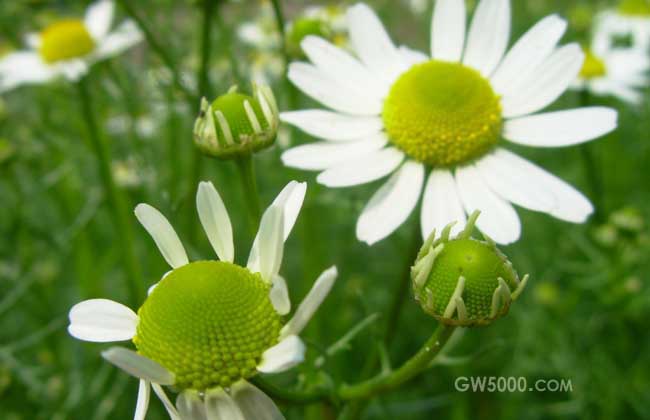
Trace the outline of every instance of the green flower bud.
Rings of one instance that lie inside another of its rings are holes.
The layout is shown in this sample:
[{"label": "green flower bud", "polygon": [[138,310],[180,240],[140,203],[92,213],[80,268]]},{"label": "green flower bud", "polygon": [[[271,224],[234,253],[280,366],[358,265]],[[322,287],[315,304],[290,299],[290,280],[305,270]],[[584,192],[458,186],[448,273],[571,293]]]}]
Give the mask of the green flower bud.
[{"label": "green flower bud", "polygon": [[200,114],[194,124],[194,141],[197,147],[204,153],[210,156],[222,159],[230,159],[251,154],[272,145],[276,138],[279,122],[279,114],[274,95],[268,86],[253,84],[253,96],[237,92],[237,86],[233,86],[226,94],[218,97],[211,105],[204,97],[201,102]]},{"label": "green flower bud", "polygon": [[498,250],[494,241],[484,235],[485,240],[481,241],[470,237],[480,212],[477,211],[470,216],[466,228],[454,238],[450,238],[450,233],[453,223],[445,228],[440,237],[436,240],[436,231],[432,233],[422,247],[411,272],[415,297],[425,311],[446,325],[465,326],[486,325],[507,314],[512,301],[516,300],[524,289],[528,279],[527,274],[521,281],[505,255]]},{"label": "green flower bud", "polygon": [[322,19],[314,17],[304,17],[295,20],[288,29],[286,37],[286,44],[288,53],[293,57],[300,58],[304,57],[304,54],[301,48],[301,43],[304,38],[310,35],[321,37],[327,39],[331,38],[331,30],[328,24]]}]

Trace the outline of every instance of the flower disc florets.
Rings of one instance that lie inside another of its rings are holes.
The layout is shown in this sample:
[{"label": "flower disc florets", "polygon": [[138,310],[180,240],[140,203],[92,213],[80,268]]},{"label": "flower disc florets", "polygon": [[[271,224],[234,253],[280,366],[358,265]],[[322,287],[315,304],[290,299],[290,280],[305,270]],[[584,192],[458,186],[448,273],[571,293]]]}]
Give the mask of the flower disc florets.
[{"label": "flower disc florets", "polygon": [[434,60],[416,65],[399,77],[393,85],[385,102],[382,114],[385,128],[390,140],[412,158],[420,162],[436,167],[447,167],[467,162],[488,152],[500,139],[502,124],[500,100],[487,80],[476,71],[461,64]]},{"label": "flower disc florets", "polygon": [[416,298],[424,310],[444,324],[465,326],[486,325],[507,314],[512,301],[516,299],[522,291],[527,281],[527,275],[521,282],[508,259],[496,247],[492,240],[480,241],[471,237],[475,221],[478,216],[476,211],[469,220],[466,229],[453,239],[449,238],[451,225],[446,228],[439,239],[435,240],[435,231],[425,243],[412,270],[413,285]]},{"label": "flower disc florets", "polygon": [[82,57],[93,51],[95,47],[95,43],[83,22],[76,19],[67,19],[52,24],[43,30],[40,34],[40,42],[39,53],[45,62],[50,63]]},{"label": "flower disc florets", "polygon": [[269,298],[269,286],[259,275],[231,263],[215,261],[201,261],[185,265],[172,271],[156,287],[139,310],[139,322],[136,335],[133,340],[139,353],[161,364],[176,376],[176,388],[202,391],[217,386],[229,386],[235,381],[253,376],[264,352],[277,343],[282,323]]},{"label": "flower disc florets", "polygon": [[580,72],[579,77],[583,79],[592,79],[601,77],[606,76],[607,72],[607,68],[605,63],[602,59],[597,56],[589,49],[584,49],[585,54],[585,58],[583,66]]},{"label": "flower disc florets", "polygon": [[230,89],[226,94],[219,97],[211,104],[204,98],[202,99],[200,114],[195,122],[194,131],[194,141],[201,151],[211,156],[226,159],[248,155],[272,145],[276,137],[279,121],[277,105],[272,91],[267,86],[253,85],[253,96],[239,93],[236,86]]}]

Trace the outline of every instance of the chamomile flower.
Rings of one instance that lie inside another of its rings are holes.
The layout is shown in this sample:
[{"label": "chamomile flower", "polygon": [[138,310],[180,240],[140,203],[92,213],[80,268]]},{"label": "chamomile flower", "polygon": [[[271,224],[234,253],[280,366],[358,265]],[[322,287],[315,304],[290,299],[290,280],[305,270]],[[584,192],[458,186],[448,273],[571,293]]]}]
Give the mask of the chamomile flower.
[{"label": "chamomile flower", "polygon": [[641,90],[650,83],[648,72],[650,68],[650,55],[638,49],[632,48],[609,48],[606,43],[593,42],[591,48],[585,50],[585,60],[577,80],[573,85],[573,89],[586,90],[593,94],[601,96],[611,95],[623,101],[636,105],[643,101],[643,94]]},{"label": "chamomile flower", "polygon": [[[172,419],[219,419],[250,420],[263,418],[282,419],[282,415],[271,399],[246,380],[260,373],[283,372],[304,360],[305,347],[298,335],[331,289],[337,275],[335,266],[323,272],[305,299],[287,323],[284,318],[290,311],[291,306],[285,281],[279,274],[283,253],[283,244],[293,227],[303,202],[307,185],[295,182],[289,183],[265,212],[245,268],[235,264],[232,229],[227,211],[218,193],[211,183],[202,182],[197,193],[198,214],[209,240],[220,260],[190,262],[178,236],[166,218],[157,209],[145,204],[136,206],[135,215],[149,233],[172,269],[149,291],[149,295],[136,314],[130,308],[106,299],[92,299],[77,304],[70,311],[69,333],[78,339],[94,342],[132,341],[138,352],[122,347],[113,347],[103,353],[104,358],[140,380],[135,419],[145,419],[151,388],[158,395]],[[171,403],[162,386],[170,386],[179,393],[175,406]]]},{"label": "chamomile flower", "polygon": [[618,41],[629,38],[629,45],[626,46],[638,49],[644,53],[650,53],[650,0],[622,0],[619,4],[618,8],[602,12],[597,18],[596,42],[601,43],[610,47],[615,47]]},{"label": "chamomile flower", "polygon": [[[583,64],[584,54],[578,44],[556,46],[566,29],[566,21],[554,15],[544,18],[532,28],[506,53],[511,27],[510,0],[481,0],[466,35],[466,6],[463,0],[437,0],[433,13],[430,56],[394,44],[374,12],[363,3],[348,9],[347,16],[354,56],[320,38],[310,36],[301,44],[311,63],[291,63],[288,77],[299,89],[334,111],[314,109],[281,113],[281,119],[324,141],[290,149],[281,156],[285,164],[297,168],[322,171],[317,178],[318,183],[335,188],[364,184],[392,175],[365,207],[357,223],[356,232],[360,240],[372,244],[388,236],[406,220],[415,207],[424,188],[421,218],[422,235],[426,238],[435,229],[439,232],[451,221],[465,221],[467,215],[479,209],[483,215],[477,223],[478,228],[502,245],[516,241],[520,235],[520,220],[512,204],[549,214],[563,220],[582,223],[594,211],[589,201],[571,186],[530,162],[507,150],[502,139],[526,146],[559,147],[582,143],[612,131],[617,125],[617,113],[609,108],[597,107],[536,114],[554,102],[575,79]],[[460,231],[465,223],[458,223],[453,231]]]},{"label": "chamomile flower", "polygon": [[86,73],[90,65],[101,60],[117,55],[141,41],[142,34],[132,21],[128,20],[119,25],[115,30],[110,31],[114,12],[114,3],[110,0],[100,0],[88,7],[83,19],[67,18],[56,21],[36,34],[29,34],[26,38],[29,49],[8,54],[0,60],[0,92],[9,90],[23,84],[45,83],[59,76],[63,76],[72,81],[77,80]]}]

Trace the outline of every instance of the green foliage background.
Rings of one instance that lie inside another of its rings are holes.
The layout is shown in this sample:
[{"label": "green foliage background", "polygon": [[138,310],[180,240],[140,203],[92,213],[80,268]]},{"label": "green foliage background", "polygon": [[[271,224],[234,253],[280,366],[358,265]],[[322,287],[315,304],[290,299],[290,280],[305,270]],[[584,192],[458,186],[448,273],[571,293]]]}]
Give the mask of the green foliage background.
[{"label": "green foliage background", "polygon": [[[620,110],[620,129],[590,145],[604,186],[598,215],[584,226],[569,225],[541,214],[519,210],[524,227],[521,241],[505,250],[520,273],[531,273],[530,286],[508,317],[487,328],[468,329],[436,366],[399,390],[371,401],[364,417],[370,419],[581,419],[650,418],[650,336],[647,329],[650,316],[650,233],[647,220],[650,215],[650,110],[647,102],[635,109],[610,99],[592,99]],[[68,308],[83,299],[99,296],[129,303],[126,275],[119,254],[122,239],[115,234],[84,126],[76,88],[65,81],[42,86],[23,87],[0,97],[0,420],[130,418],[134,410],[137,382],[103,361],[98,353],[106,346],[75,341],[66,332]],[[395,234],[370,249],[353,237],[356,217],[378,184],[333,191],[317,185],[313,174],[283,168],[279,158],[281,146],[255,156],[262,203],[266,206],[290,179],[310,181],[305,206],[287,246],[283,267],[294,303],[301,301],[319,272],[335,263],[341,272],[335,289],[305,332],[310,348],[307,364],[271,380],[278,384],[313,386],[321,381],[352,382],[361,378],[361,367],[378,347],[389,307],[410,261],[417,224],[415,216]],[[192,125],[199,106],[176,90],[159,58],[144,43],[127,54],[93,67],[89,83],[115,161],[131,162],[141,183],[122,188],[131,206],[143,201],[158,207],[176,227],[192,259],[212,258],[212,249],[201,231],[194,207],[194,172],[199,161],[200,179],[212,180],[223,196],[234,224],[237,260],[244,263],[252,238],[234,163],[193,158]],[[201,5],[195,1],[145,0],[131,3],[153,27],[191,86],[198,70]],[[233,53],[244,72],[255,52],[238,43],[233,29],[259,12],[256,0],[220,3],[221,24],[214,26],[208,97],[214,97],[236,82],[227,58]],[[83,13],[85,1],[0,1],[0,49],[19,48],[22,34],[36,30],[60,13]],[[544,0],[518,0],[514,2],[513,40],[544,15],[555,12],[572,17],[575,24],[563,41],[585,40],[585,27],[576,10],[591,13],[608,2]],[[453,388],[457,376],[523,376],[531,384],[537,379],[571,379],[572,393],[460,393]],[[431,333],[435,325],[409,297],[385,350],[394,366],[407,359]],[[397,0],[372,1],[396,41],[427,51],[430,12],[415,16]],[[580,147],[559,150],[516,149],[522,154],[593,196]],[[168,269],[146,232],[131,217],[139,263],[149,287]],[[313,360],[327,347],[365,318],[377,312],[380,317],[350,343],[350,348],[325,361],[323,374],[313,369]],[[281,405],[289,419],[336,419],[336,409],[322,403],[304,407]],[[286,110],[295,91],[280,79],[273,86],[282,108]],[[284,2],[289,19],[299,13],[304,3],[297,0]],[[167,418],[159,402],[152,398],[149,419]],[[568,92],[555,107],[577,106],[578,94]],[[304,134],[293,132],[291,144],[310,141]],[[309,102],[298,93],[298,108]]]}]

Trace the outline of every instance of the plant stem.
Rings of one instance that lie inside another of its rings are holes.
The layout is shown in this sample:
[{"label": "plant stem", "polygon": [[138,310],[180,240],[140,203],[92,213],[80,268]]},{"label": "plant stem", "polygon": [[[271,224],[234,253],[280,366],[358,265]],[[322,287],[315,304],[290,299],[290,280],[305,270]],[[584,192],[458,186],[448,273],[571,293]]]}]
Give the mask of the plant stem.
[{"label": "plant stem", "polygon": [[405,268],[401,278],[395,286],[395,289],[392,294],[393,298],[388,314],[386,326],[383,337],[384,344],[388,344],[392,340],[398,325],[402,310],[409,294],[411,282],[411,268],[417,256],[422,243],[419,223],[415,223],[411,240],[411,244],[407,254]]},{"label": "plant stem", "polygon": [[440,324],[431,336],[425,343],[418,352],[407,361],[398,369],[388,374],[382,374],[363,382],[353,385],[343,385],[338,392],[338,397],[344,400],[349,400],[366,399],[397,387],[411,379],[426,369],[434,358],[439,354],[456,327]]},{"label": "plant stem", "polygon": [[125,202],[117,188],[112,175],[110,154],[101,134],[95,115],[92,98],[86,75],[77,84],[83,116],[88,132],[88,136],[99,167],[100,176],[109,205],[114,225],[121,243],[118,245],[129,277],[128,283],[133,303],[139,304],[144,294],[144,289],[138,262],[136,257],[132,229],[127,217],[128,213]]},{"label": "plant stem", "polygon": [[281,3],[281,0],[271,0],[272,4],[277,27],[279,33],[281,38],[281,49],[285,64],[285,67],[288,66],[289,61],[289,57],[286,45],[285,22],[283,11]]},{"label": "plant stem", "polygon": [[130,0],[116,0],[120,5],[128,16],[133,19],[143,33],[148,44],[154,52],[162,61],[171,73],[174,84],[187,98],[191,103],[198,104],[200,99],[196,94],[186,87],[182,80],[180,73],[176,67],[174,59],[167,48],[162,45],[168,45],[158,39],[150,27],[135,10]]},{"label": "plant stem", "polygon": [[251,155],[246,155],[235,160],[239,173],[239,177],[242,184],[242,190],[248,209],[251,231],[254,235],[257,230],[258,229],[261,215],[261,209],[256,181],[253,161]]},{"label": "plant stem", "polygon": [[[202,5],[202,21],[200,41],[200,65],[197,74],[199,92],[199,96],[211,98],[211,90],[209,72],[212,42],[212,25],[213,17],[216,11],[216,0],[203,0]],[[196,189],[201,177],[204,159],[202,154],[197,148],[193,148],[191,174],[189,181],[188,192],[192,192]],[[188,226],[189,240],[193,242],[195,229],[193,229],[195,217],[193,212],[188,212],[189,216]],[[194,105],[198,107],[198,102]]]},{"label": "plant stem", "polygon": [[[602,172],[601,172],[595,155],[591,145],[589,144],[583,144],[579,146],[584,169],[590,188],[592,198],[594,205],[594,219],[598,222],[602,222],[602,215],[604,210],[603,205],[603,185]],[[591,97],[587,89],[583,89],[580,93],[580,103],[581,107],[589,107],[591,102]]]},{"label": "plant stem", "polygon": [[435,331],[417,352],[399,368],[388,373],[381,373],[374,377],[356,384],[345,384],[336,389],[323,389],[304,392],[289,390],[275,386],[259,376],[254,379],[255,384],[272,397],[282,401],[297,404],[309,404],[318,401],[346,401],[365,400],[398,387],[429,368],[431,363],[444,347],[456,327],[439,324]]}]

